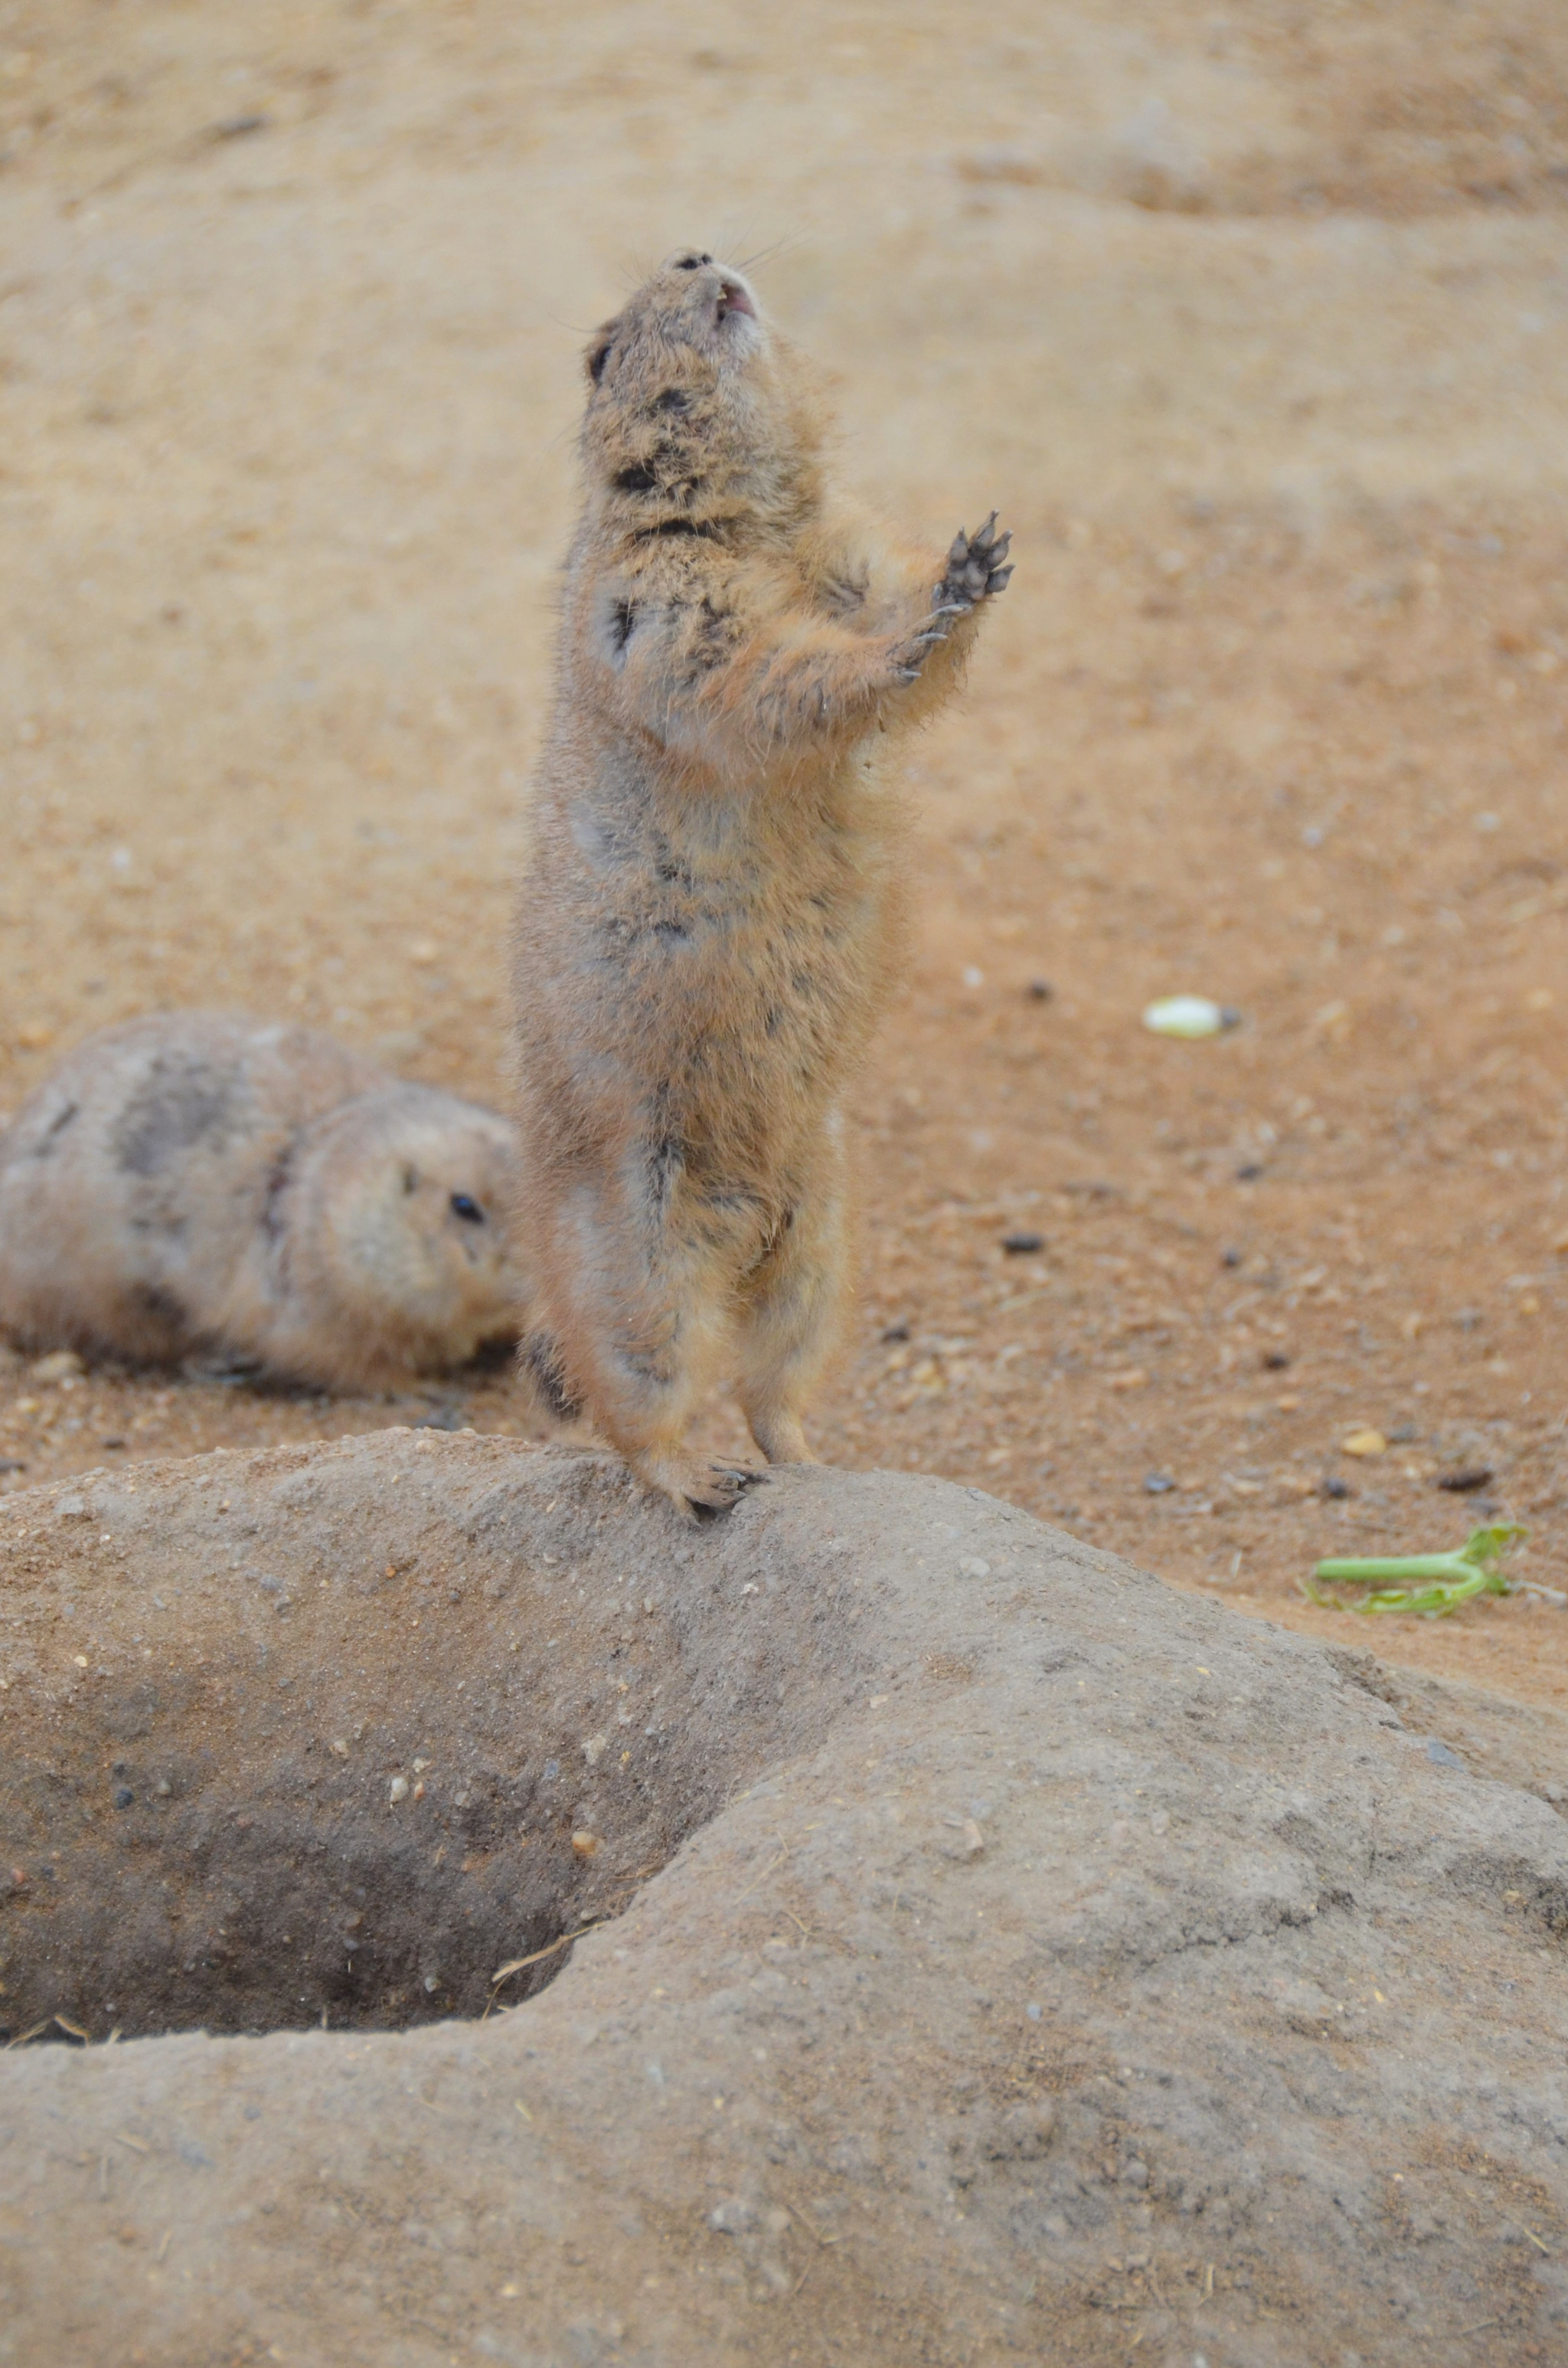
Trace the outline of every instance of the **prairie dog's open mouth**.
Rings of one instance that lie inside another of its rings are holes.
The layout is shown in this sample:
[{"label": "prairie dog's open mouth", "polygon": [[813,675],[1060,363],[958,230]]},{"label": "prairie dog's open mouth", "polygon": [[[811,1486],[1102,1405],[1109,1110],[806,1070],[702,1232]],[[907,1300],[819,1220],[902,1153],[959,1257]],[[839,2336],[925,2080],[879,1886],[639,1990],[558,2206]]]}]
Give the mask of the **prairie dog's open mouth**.
[{"label": "prairie dog's open mouth", "polygon": [[724,278],[722,281],[717,306],[717,317],[722,322],[730,312],[756,318],[755,307],[748,291],[741,282]]}]

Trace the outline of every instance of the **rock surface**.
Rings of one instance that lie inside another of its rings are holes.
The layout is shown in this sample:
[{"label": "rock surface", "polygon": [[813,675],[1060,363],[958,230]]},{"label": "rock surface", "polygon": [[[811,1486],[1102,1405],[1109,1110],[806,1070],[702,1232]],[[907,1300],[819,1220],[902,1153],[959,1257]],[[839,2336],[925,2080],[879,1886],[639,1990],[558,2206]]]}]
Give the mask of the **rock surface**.
[{"label": "rock surface", "polygon": [[[21,2362],[605,2363],[1101,2361],[1233,2363],[1551,2361],[1568,2346],[1567,1836],[1551,1800],[1568,1772],[1550,1722],[1423,1686],[1185,1596],[971,1489],[904,1476],[786,1472],[711,1530],[686,1531],[606,1460],[395,1430],[327,1448],[205,1457],[14,1496],[0,1520],[0,1713],[7,1741],[0,1877],[0,2009],[17,2038],[56,2013],[97,2043],[18,2047],[0,2073],[0,2360]],[[493,1987],[489,1975],[595,1919],[603,1926]],[[470,2017],[563,1968],[517,2009]]]}]

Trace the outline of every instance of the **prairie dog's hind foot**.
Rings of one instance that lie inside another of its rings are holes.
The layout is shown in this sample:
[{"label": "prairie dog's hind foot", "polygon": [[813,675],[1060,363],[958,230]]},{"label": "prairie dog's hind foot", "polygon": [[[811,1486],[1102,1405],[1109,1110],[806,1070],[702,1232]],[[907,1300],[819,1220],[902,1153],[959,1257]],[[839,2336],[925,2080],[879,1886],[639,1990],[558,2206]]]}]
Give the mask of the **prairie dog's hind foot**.
[{"label": "prairie dog's hind foot", "polygon": [[649,1452],[629,1458],[631,1469],[640,1479],[666,1497],[684,1519],[695,1522],[715,1520],[732,1509],[749,1488],[766,1484],[767,1474],[753,1468],[712,1463],[704,1459],[671,1453]]}]

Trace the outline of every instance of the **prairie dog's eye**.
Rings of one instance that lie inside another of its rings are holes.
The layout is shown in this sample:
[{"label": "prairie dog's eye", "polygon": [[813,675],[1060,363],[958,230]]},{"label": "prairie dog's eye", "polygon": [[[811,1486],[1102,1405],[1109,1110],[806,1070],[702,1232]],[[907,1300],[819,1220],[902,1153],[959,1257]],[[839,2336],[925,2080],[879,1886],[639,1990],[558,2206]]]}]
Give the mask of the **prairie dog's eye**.
[{"label": "prairie dog's eye", "polygon": [[608,340],[594,349],[588,359],[588,373],[593,383],[597,385],[601,382],[612,348],[612,341]]},{"label": "prairie dog's eye", "polygon": [[485,1222],[485,1213],[482,1206],[469,1194],[460,1191],[450,1194],[449,1205],[453,1213],[460,1219],[471,1224],[482,1224]]}]

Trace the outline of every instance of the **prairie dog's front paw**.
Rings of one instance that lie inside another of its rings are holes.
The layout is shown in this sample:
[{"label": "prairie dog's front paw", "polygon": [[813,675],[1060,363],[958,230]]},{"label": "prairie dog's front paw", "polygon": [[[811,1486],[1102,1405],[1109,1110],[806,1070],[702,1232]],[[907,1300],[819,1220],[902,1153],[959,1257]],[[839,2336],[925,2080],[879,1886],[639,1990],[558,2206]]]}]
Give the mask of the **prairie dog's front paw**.
[{"label": "prairie dog's front paw", "polygon": [[934,606],[938,614],[949,606],[964,612],[1004,589],[1013,571],[1006,562],[1011,541],[1010,531],[996,535],[996,511],[972,537],[960,529],[950,548],[944,575],[934,591]]},{"label": "prairie dog's front paw", "polygon": [[994,511],[971,538],[960,529],[951,545],[943,576],[933,589],[931,612],[911,636],[892,648],[892,670],[902,682],[917,679],[932,649],[948,639],[957,622],[1004,589],[1014,570],[1006,562],[1011,541],[1010,532],[996,535]]}]

